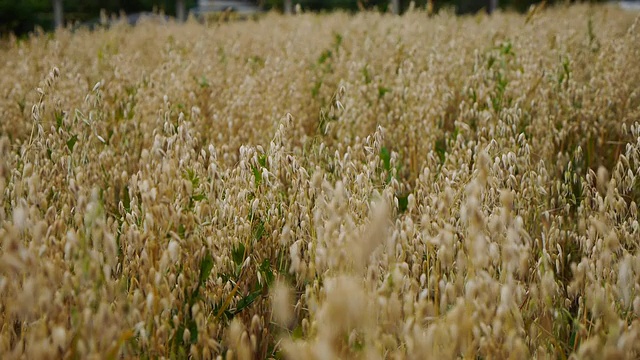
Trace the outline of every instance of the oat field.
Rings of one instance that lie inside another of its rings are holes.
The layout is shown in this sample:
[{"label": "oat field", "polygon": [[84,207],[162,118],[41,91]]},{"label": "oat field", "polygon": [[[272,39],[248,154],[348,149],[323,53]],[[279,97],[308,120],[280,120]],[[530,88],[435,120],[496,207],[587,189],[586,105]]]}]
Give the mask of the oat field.
[{"label": "oat field", "polygon": [[473,358],[623,359],[640,357],[640,226],[637,219],[640,196],[640,17],[614,7],[578,5],[535,10],[526,15],[509,13],[456,17],[445,11],[433,16],[414,10],[401,17],[375,13],[280,16],[270,13],[256,20],[210,23],[118,25],[109,29],[66,31],[0,41],[0,352],[2,359],[212,359],[432,359]]}]

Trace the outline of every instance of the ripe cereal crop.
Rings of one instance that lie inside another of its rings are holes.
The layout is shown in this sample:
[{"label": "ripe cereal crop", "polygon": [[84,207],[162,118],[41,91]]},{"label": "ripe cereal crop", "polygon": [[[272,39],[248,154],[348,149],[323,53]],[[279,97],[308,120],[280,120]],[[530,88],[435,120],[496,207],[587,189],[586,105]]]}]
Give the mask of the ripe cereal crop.
[{"label": "ripe cereal crop", "polygon": [[0,352],[2,359],[184,359],[387,359],[513,358],[592,359],[639,358],[640,350],[640,227],[637,214],[640,190],[640,16],[611,6],[554,6],[522,16],[511,12],[458,17],[446,11],[433,15],[415,9],[401,16],[370,12],[284,15],[268,14],[254,20],[208,23],[116,25],[109,28],[68,30],[0,41]]}]

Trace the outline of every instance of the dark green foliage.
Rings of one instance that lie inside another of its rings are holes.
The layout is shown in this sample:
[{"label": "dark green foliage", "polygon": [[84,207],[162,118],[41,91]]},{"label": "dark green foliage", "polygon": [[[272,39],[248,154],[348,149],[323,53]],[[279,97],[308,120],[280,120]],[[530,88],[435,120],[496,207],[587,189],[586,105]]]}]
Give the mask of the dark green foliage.
[{"label": "dark green foliage", "polygon": [[571,74],[570,63],[568,58],[567,57],[563,57],[558,77],[558,83],[561,87],[563,85],[567,86],[567,82],[570,80]]},{"label": "dark green foliage", "polygon": [[228,310],[228,315],[232,315],[228,317],[230,317],[239,313],[252,304],[262,293],[262,289],[259,289],[249,293],[245,296],[240,299],[237,303],[235,309]]},{"label": "dark green foliage", "polygon": [[447,144],[446,139],[443,137],[437,140],[435,144],[435,148],[436,154],[437,154],[441,164],[444,164],[446,157],[447,148]]},{"label": "dark green foliage", "polygon": [[35,26],[39,26],[47,30],[52,28],[53,15],[52,12],[52,2],[49,0],[0,0],[0,33],[13,32],[17,34],[24,34],[30,31],[33,31]]},{"label": "dark green foliage", "polygon": [[259,220],[255,225],[252,230],[254,240],[258,241],[262,239],[264,235],[265,230],[264,223],[263,221]]},{"label": "dark green foliage", "polygon": [[378,89],[378,97],[379,99],[383,97],[384,97],[384,95],[390,91],[390,89],[382,86],[381,85]]},{"label": "dark green foliage", "polygon": [[585,161],[582,156],[578,156],[574,155],[573,159],[567,165],[563,173],[563,179],[568,188],[568,193],[562,195],[568,200],[572,211],[576,211],[584,198],[582,182],[580,179],[584,177],[586,173],[586,166]]},{"label": "dark green foliage", "polygon": [[77,142],[78,138],[78,136],[76,135],[72,135],[66,143],[67,146],[70,152],[73,152],[74,147]]},{"label": "dark green foliage", "polygon": [[195,193],[200,183],[200,179],[198,175],[191,169],[187,169],[184,174],[184,178],[190,182],[192,186],[194,192],[191,196],[189,200],[189,204],[188,208],[191,209],[194,207],[195,203],[206,199],[206,195],[203,193]]},{"label": "dark green foliage", "polygon": [[196,202],[204,200],[206,197],[206,195],[204,194],[195,194],[191,197],[192,201]]},{"label": "dark green foliage", "polygon": [[198,296],[199,288],[205,284],[212,271],[214,263],[213,257],[208,252],[201,261],[200,266],[200,270],[199,283],[195,293]]},{"label": "dark green foliage", "polygon": [[396,195],[396,197],[398,200],[398,208],[400,212],[404,212],[407,210],[408,204],[408,194],[405,194],[401,195]]},{"label": "dark green foliage", "polygon": [[258,162],[259,166],[256,166],[252,165],[252,172],[254,176],[255,185],[258,186],[262,183],[262,168],[267,168],[266,155],[263,154],[258,157]]},{"label": "dark green foliage", "polygon": [[390,154],[387,148],[386,147],[382,147],[380,151],[380,157],[383,162],[383,169],[387,171],[390,171],[391,168],[390,163]]},{"label": "dark green foliage", "polygon": [[266,283],[269,287],[273,282],[275,280],[275,276],[271,267],[270,260],[265,258],[261,264],[260,265],[259,269],[265,278],[266,282]]},{"label": "dark green foliage", "polygon": [[245,258],[245,248],[244,244],[240,243],[239,243],[237,247],[235,247],[232,251],[232,258],[236,266],[240,266],[244,260]]},{"label": "dark green foliage", "polygon": [[317,61],[319,65],[321,65],[323,64],[329,59],[333,56],[333,52],[330,50],[324,50],[326,51],[322,52]]},{"label": "dark green foliage", "polygon": [[262,167],[266,168],[267,166],[267,158],[265,154],[261,154],[258,158],[258,162]]},{"label": "dark green foliage", "polygon": [[58,130],[62,127],[64,118],[62,113],[57,111],[55,112],[56,130]]},{"label": "dark green foliage", "polygon": [[260,170],[256,166],[252,166],[252,171],[253,173],[256,186],[258,186],[261,184],[262,180],[262,174]]},{"label": "dark green foliage", "polygon": [[[119,14],[121,10],[126,13],[147,12],[155,9],[160,10],[169,15],[175,15],[176,0],[63,0],[65,23],[76,23],[98,18],[103,8],[108,14]],[[36,25],[48,31],[53,29],[53,6],[51,0],[0,0],[0,33],[12,32],[21,35],[33,31]],[[187,9],[197,6],[197,0],[185,0],[185,5]]]}]

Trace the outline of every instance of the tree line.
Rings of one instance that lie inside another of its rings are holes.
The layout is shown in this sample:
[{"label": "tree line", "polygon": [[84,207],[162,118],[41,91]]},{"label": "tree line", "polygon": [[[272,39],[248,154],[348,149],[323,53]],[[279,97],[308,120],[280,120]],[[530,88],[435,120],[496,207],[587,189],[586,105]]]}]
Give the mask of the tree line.
[{"label": "tree line", "polygon": [[[176,4],[181,2],[186,10],[197,6],[197,0],[60,0],[64,8],[64,20],[67,24],[79,23],[97,18],[102,9],[111,14],[117,14],[121,12],[132,13],[147,11],[161,11],[170,16],[175,16],[177,9]],[[21,36],[39,27],[45,30],[52,30],[54,26],[54,6],[55,0],[0,0],[0,33],[6,34],[11,32]],[[329,11],[335,9],[354,11],[362,9],[388,11],[392,0],[291,0],[294,4],[298,4],[307,11]],[[443,7],[455,7],[458,13],[468,13],[490,8],[491,2],[500,8],[507,8],[519,11],[526,11],[530,5],[540,0],[433,0],[432,5],[436,11]],[[251,0],[265,10],[275,10],[284,11],[287,0]],[[400,13],[410,6],[411,0],[396,0]],[[415,7],[426,7],[429,0],[413,0]],[[548,4],[558,0],[547,0]]]}]

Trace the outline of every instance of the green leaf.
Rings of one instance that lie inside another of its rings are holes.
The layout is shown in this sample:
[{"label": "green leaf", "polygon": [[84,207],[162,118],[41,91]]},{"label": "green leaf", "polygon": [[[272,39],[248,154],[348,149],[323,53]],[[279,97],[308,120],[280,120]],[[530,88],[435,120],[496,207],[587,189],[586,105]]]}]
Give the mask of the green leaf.
[{"label": "green leaf", "polygon": [[129,187],[125,185],[123,192],[123,200],[122,198],[124,208],[127,213],[130,213],[131,211],[131,201],[129,193]]},{"label": "green leaf", "polygon": [[195,189],[199,186],[199,182],[200,180],[195,171],[191,169],[187,169],[185,172],[185,178],[191,182],[192,183],[192,187]]},{"label": "green leaf", "polygon": [[74,147],[77,142],[78,138],[77,135],[73,135],[66,143],[67,146],[70,151],[72,152]]},{"label": "green leaf", "polygon": [[184,346],[185,346],[183,338],[185,328],[184,324],[180,324],[176,330],[176,331],[173,337],[173,348],[175,352],[184,352]]},{"label": "green leaf", "polygon": [[324,51],[323,51],[318,59],[318,64],[324,64],[327,60],[331,58],[333,54],[331,50],[326,50]]},{"label": "green leaf", "polygon": [[206,88],[210,87],[210,85],[208,79],[204,76],[202,76],[199,80],[199,86],[202,88]]},{"label": "green leaf", "polygon": [[363,74],[365,84],[370,84],[372,80],[372,77],[366,65],[362,68],[362,76]]},{"label": "green leaf", "polygon": [[396,195],[396,197],[398,200],[398,207],[400,212],[404,212],[407,210],[408,204],[408,194],[404,194],[406,195]]},{"label": "green leaf", "polygon": [[487,69],[489,69],[495,64],[496,58],[494,56],[490,55],[487,63]]},{"label": "green leaf", "polygon": [[206,197],[206,195],[204,194],[196,194],[191,197],[192,201],[196,202],[204,200]]},{"label": "green leaf", "polygon": [[[356,336],[354,341],[353,342],[349,341],[350,334],[346,334],[345,333],[344,338],[345,343],[351,343],[350,348],[351,350],[356,352],[361,351],[363,350],[365,346],[364,342],[361,338],[360,336]],[[357,334],[358,333],[354,334],[357,335]]]},{"label": "green leaf", "polygon": [[262,180],[262,176],[260,171],[257,167],[253,166],[252,167],[252,171],[253,173],[256,186],[260,185]]},{"label": "green leaf", "polygon": [[214,262],[213,257],[208,252],[202,260],[201,259],[200,268],[200,274],[199,281],[201,285],[204,284],[209,277],[213,268]]},{"label": "green leaf", "polygon": [[237,247],[235,247],[232,251],[232,258],[234,262],[237,266],[241,265],[245,258],[245,248],[244,244],[240,243],[239,243]]},{"label": "green leaf", "polygon": [[334,33],[334,48],[335,48],[337,52],[338,50],[341,45],[343,41],[343,37],[342,35],[338,33]]},{"label": "green leaf", "polygon": [[190,343],[193,344],[197,343],[198,337],[198,329],[197,324],[195,320],[190,320],[187,325],[188,330],[189,328],[190,334]]},{"label": "green leaf", "polygon": [[262,167],[266,168],[267,166],[267,158],[265,154],[263,154],[258,157],[258,162]]},{"label": "green leaf", "polygon": [[234,311],[233,310],[232,314],[235,315],[241,312],[249,306],[262,294],[262,289],[255,291],[248,294],[246,296],[239,300]]},{"label": "green leaf", "polygon": [[63,123],[63,114],[60,112],[56,112],[55,116],[56,124],[56,130],[58,130],[62,127]]},{"label": "green leaf", "polygon": [[385,147],[382,147],[380,151],[380,157],[383,162],[383,168],[385,171],[390,172],[391,168],[390,161],[390,154],[389,150]]},{"label": "green leaf", "polygon": [[322,86],[322,80],[318,80],[316,81],[315,81],[314,85],[311,90],[311,94],[313,98],[317,98],[319,94],[321,86]]},{"label": "green leaf", "polygon": [[266,280],[267,286],[270,286],[273,282],[275,280],[275,276],[271,268],[271,265],[269,259],[264,259],[259,268],[260,270],[264,275]]},{"label": "green leaf", "polygon": [[303,333],[302,326],[300,325],[298,325],[293,331],[291,336],[293,340],[302,339],[303,337]]},{"label": "green leaf", "polygon": [[259,240],[263,237],[265,230],[263,221],[259,221],[258,223],[253,230],[253,236],[255,240]]},{"label": "green leaf", "polygon": [[446,139],[444,137],[437,139],[435,146],[435,150],[440,160],[440,164],[444,164],[446,157],[446,152],[447,148]]},{"label": "green leaf", "polygon": [[378,89],[378,94],[379,98],[381,98],[387,93],[391,90],[390,89],[385,87],[380,86]]},{"label": "green leaf", "polygon": [[505,41],[507,42],[503,42],[500,46],[500,53],[505,56],[509,55],[513,55],[512,47],[513,49],[513,47],[510,41]]}]

